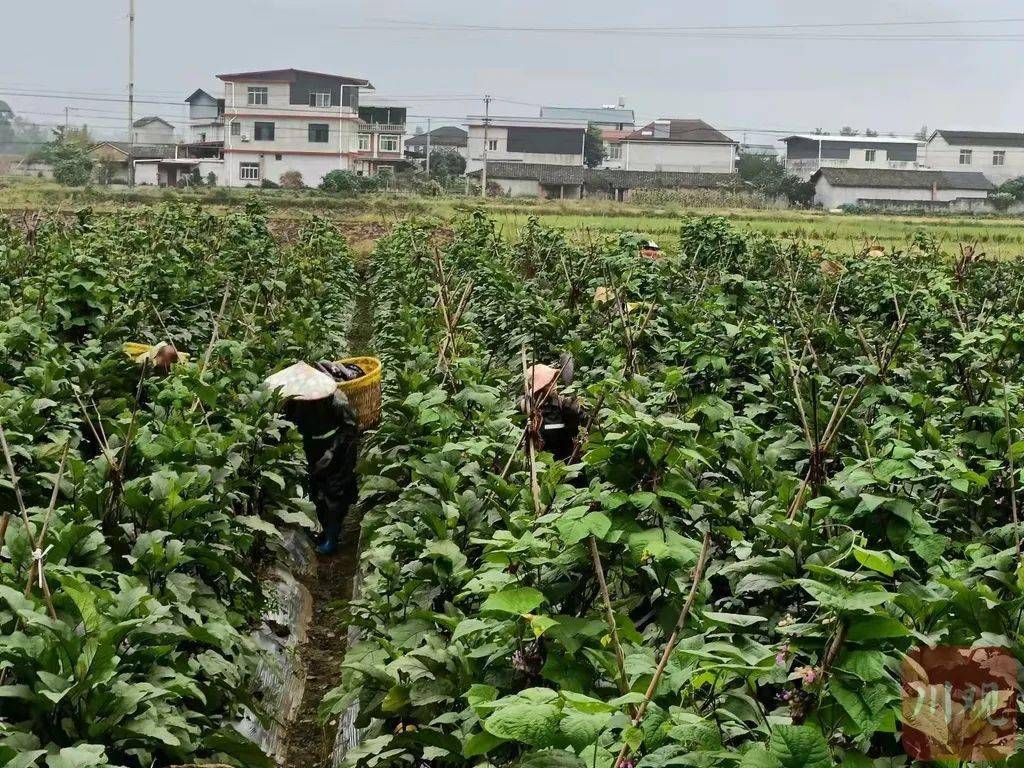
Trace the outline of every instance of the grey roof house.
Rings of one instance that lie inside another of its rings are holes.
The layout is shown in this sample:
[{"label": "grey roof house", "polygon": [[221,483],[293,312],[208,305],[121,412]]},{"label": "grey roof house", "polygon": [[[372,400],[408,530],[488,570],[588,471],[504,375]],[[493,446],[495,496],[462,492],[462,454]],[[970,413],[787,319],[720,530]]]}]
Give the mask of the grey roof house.
[{"label": "grey roof house", "polygon": [[873,136],[852,136],[817,134],[794,134],[781,139],[786,146],[785,157],[786,170],[800,178],[808,178],[820,168],[829,167],[906,170],[917,167],[919,140],[909,137]]},{"label": "grey roof house", "polygon": [[457,126],[443,126],[433,130],[415,135],[405,140],[405,152],[408,157],[425,157],[428,139],[432,150],[460,150],[464,152],[467,145],[467,131]]},{"label": "grey roof house", "polygon": [[929,138],[924,151],[924,163],[928,168],[980,172],[996,184],[1024,175],[1024,133],[1017,132],[938,129]]},{"label": "grey roof house", "polygon": [[552,120],[560,120],[578,123],[594,124],[600,128],[605,128],[617,130],[624,130],[633,128],[635,124],[635,116],[633,110],[620,106],[615,107],[582,108],[570,107],[541,107],[540,117]]},{"label": "grey roof house", "polygon": [[822,167],[812,175],[811,180],[815,187],[815,203],[829,210],[849,206],[864,206],[889,209],[924,209],[974,211],[992,210],[987,196],[997,187],[981,173],[914,169],[907,170],[856,168]]},{"label": "grey roof house", "polygon": [[[504,194],[511,196],[527,196],[560,199],[578,199],[584,197],[596,197],[628,200],[630,193],[638,189],[724,189],[737,188],[741,185],[737,174],[632,171],[619,169],[590,169],[580,166],[562,166],[542,164],[510,162],[488,162],[488,183],[498,186]],[[479,169],[467,174],[470,178],[479,180],[483,172]]]}]

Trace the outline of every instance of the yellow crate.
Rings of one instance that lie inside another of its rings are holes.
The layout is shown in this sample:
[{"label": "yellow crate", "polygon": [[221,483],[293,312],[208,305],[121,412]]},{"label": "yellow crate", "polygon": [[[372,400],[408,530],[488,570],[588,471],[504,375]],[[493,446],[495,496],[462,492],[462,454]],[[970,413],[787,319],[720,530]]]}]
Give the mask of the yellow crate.
[{"label": "yellow crate", "polygon": [[356,415],[360,429],[365,431],[376,427],[380,423],[382,402],[381,383],[381,363],[376,357],[354,357],[336,361],[341,364],[357,366],[364,371],[365,375],[354,380],[338,382],[338,389],[345,394],[349,403]]}]

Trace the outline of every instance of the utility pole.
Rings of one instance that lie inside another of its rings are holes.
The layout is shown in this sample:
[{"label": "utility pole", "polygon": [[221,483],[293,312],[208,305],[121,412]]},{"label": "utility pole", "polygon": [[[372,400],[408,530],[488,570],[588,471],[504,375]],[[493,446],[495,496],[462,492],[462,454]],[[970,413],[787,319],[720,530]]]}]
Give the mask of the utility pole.
[{"label": "utility pole", "polygon": [[65,136],[68,134],[69,128],[69,113],[70,107],[66,106],[64,110],[65,114],[64,130]]},{"label": "utility pole", "polygon": [[428,116],[427,121],[426,150],[426,157],[425,168],[428,178],[430,174],[431,137],[431,120]]},{"label": "utility pole", "polygon": [[482,175],[481,196],[486,198],[487,192],[488,153],[488,148],[489,138],[488,134],[489,118],[489,107],[491,100],[490,94],[484,96],[485,108],[482,162],[483,160]]},{"label": "utility pole", "polygon": [[129,50],[128,73],[128,119],[129,141],[128,164],[128,179],[129,187],[134,187],[135,183],[134,150],[134,65],[135,43],[135,0],[129,0]]}]

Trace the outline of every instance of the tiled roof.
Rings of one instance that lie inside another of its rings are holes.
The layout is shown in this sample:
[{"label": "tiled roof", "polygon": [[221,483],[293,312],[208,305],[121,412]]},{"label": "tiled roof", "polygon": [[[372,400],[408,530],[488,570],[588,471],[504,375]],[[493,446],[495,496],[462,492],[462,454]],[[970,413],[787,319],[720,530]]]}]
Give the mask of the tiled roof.
[{"label": "tiled roof", "polygon": [[931,189],[936,185],[938,189],[949,190],[994,190],[996,186],[980,172],[965,172],[930,170],[910,170],[822,167],[814,175],[811,181],[815,181],[820,177],[824,177],[831,185],[839,187],[854,187],[908,189]]},{"label": "tiled roof", "polygon": [[652,122],[630,134],[625,141],[660,141],[710,143],[738,143],[700,119],[664,119]]},{"label": "tiled roof", "polygon": [[[584,183],[584,168],[580,166],[552,165],[536,163],[524,163],[496,161],[487,163],[488,179],[514,179],[535,180],[543,184],[568,184],[579,185]],[[478,177],[483,173],[478,170],[466,175],[473,177]]]},{"label": "tiled roof", "polygon": [[[443,126],[429,132],[432,146],[450,146],[463,147],[467,146],[467,133],[464,129],[454,126]],[[412,136],[405,141],[406,146],[411,147],[423,146],[425,149],[428,133],[423,133]]]},{"label": "tiled roof", "polygon": [[[595,189],[708,188],[728,188],[739,185],[739,177],[735,174],[637,171],[604,169],[589,169],[579,166],[550,165],[533,163],[488,162],[488,179],[518,179],[535,180],[543,184],[585,185]],[[481,177],[481,171],[477,170],[467,175],[474,178]]]},{"label": "tiled roof", "polygon": [[939,129],[933,135],[940,134],[946,142],[952,145],[973,146],[998,146],[1024,148],[1024,133],[976,131],[952,131]]},{"label": "tiled roof", "polygon": [[134,127],[143,127],[155,123],[161,123],[169,127],[173,127],[169,122],[158,116],[149,116],[138,119],[134,123]]},{"label": "tiled roof", "polygon": [[[156,144],[152,145],[144,144],[135,144],[133,152],[134,159],[156,159],[168,157],[173,157],[175,151],[176,145],[172,144]],[[127,157],[131,146],[128,142],[112,141],[105,141],[93,145],[92,150],[105,146],[111,147],[119,151]]]}]

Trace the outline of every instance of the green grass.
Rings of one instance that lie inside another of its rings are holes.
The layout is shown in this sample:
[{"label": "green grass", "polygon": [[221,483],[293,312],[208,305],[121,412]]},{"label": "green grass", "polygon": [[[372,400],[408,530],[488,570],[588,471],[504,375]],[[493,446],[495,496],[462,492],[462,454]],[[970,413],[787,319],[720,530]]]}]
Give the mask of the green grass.
[{"label": "green grass", "polygon": [[122,206],[172,201],[195,202],[216,209],[238,206],[255,193],[267,203],[273,217],[293,218],[309,213],[319,213],[343,222],[377,222],[387,225],[412,215],[431,215],[445,220],[481,205],[509,232],[524,225],[530,216],[537,216],[546,225],[599,234],[631,229],[648,235],[672,249],[681,220],[689,216],[722,215],[741,228],[762,231],[788,240],[820,245],[835,253],[857,253],[874,242],[895,250],[904,246],[921,229],[940,241],[946,251],[955,252],[958,243],[976,243],[993,258],[1024,253],[1024,219],[999,216],[891,215],[854,215],[809,211],[660,207],[647,207],[603,201],[545,201],[528,199],[428,198],[402,193],[386,193],[349,197],[322,193],[317,191],[197,189],[181,190],[142,187],[132,190],[116,187],[64,188],[54,183],[29,179],[0,178],[0,214],[44,209],[69,211],[86,205],[101,212]]}]

